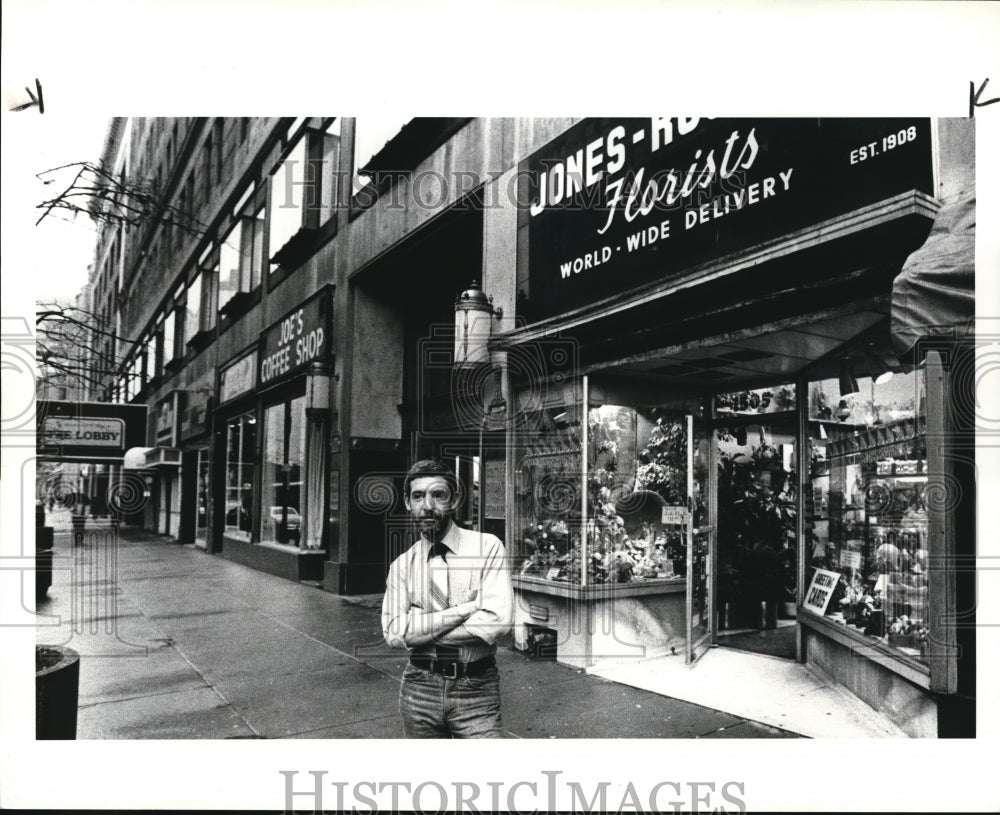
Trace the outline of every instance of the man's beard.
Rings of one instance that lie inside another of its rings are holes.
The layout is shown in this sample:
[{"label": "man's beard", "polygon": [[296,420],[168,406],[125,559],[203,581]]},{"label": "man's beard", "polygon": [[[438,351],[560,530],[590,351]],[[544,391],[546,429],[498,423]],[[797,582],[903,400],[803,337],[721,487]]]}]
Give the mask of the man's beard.
[{"label": "man's beard", "polygon": [[452,518],[452,514],[433,511],[430,514],[413,519],[419,533],[432,542],[439,542],[446,532]]}]

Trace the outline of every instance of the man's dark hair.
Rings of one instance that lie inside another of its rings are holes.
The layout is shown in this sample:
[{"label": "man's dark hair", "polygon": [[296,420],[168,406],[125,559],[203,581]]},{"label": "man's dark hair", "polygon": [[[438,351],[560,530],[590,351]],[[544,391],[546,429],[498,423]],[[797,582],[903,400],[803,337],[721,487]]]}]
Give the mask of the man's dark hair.
[{"label": "man's dark hair", "polygon": [[450,468],[438,459],[434,458],[418,460],[410,468],[404,480],[403,487],[404,496],[409,496],[411,482],[417,478],[428,477],[441,477],[446,481],[453,496],[458,496],[458,484],[454,469]]}]

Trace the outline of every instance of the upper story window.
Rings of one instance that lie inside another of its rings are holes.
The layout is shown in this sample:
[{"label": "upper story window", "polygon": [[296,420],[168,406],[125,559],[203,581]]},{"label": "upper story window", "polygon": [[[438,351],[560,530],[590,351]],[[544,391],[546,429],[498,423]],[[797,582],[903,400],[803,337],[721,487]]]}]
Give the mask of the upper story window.
[{"label": "upper story window", "polygon": [[[307,162],[307,139],[303,135],[271,176],[271,217],[269,235],[269,248],[273,258],[305,224],[305,213],[306,203],[313,203],[306,196]],[[272,263],[272,271],[278,264]]]},{"label": "upper story window", "polygon": [[141,392],[144,385],[142,374],[142,360],[141,355],[137,355],[133,362],[132,369],[131,384],[133,393],[133,397],[138,395]]},{"label": "upper story window", "polygon": [[282,268],[294,268],[305,250],[312,246],[309,236],[332,220],[336,212],[340,193],[339,186],[341,132],[339,119],[324,122],[320,117],[298,121],[289,131],[292,138],[289,149],[270,177],[270,205],[269,250],[272,272]]},{"label": "upper story window", "polygon": [[327,223],[335,214],[339,205],[340,186],[341,120],[337,118],[325,127],[319,135],[320,147],[322,158],[319,195],[319,226]]},{"label": "upper story window", "polygon": [[214,169],[215,167],[214,182],[217,185],[221,185],[224,177],[224,120],[221,118],[216,118],[213,123],[212,141],[214,149]]},{"label": "upper story window", "polygon": [[403,175],[408,174],[471,120],[467,118],[421,117],[411,119],[377,117],[355,119],[351,212],[352,216],[369,207]]},{"label": "upper story window", "polygon": [[150,378],[149,373],[149,344],[148,340],[144,340],[141,344],[138,361],[139,361],[139,376],[140,388],[144,387]]},{"label": "upper story window", "polygon": [[199,271],[195,276],[188,287],[186,294],[184,321],[183,344],[187,345],[201,329],[200,323],[201,305],[202,277]]},{"label": "upper story window", "polygon": [[164,345],[164,323],[162,315],[158,321],[153,340],[154,352],[154,364],[153,368],[155,377],[160,377],[163,372],[163,368],[165,360]]},{"label": "upper story window", "polygon": [[164,320],[163,337],[163,359],[164,365],[168,364],[176,357],[176,310],[171,307]]},{"label": "upper story window", "polygon": [[220,310],[224,309],[237,294],[253,292],[260,284],[264,251],[264,212],[263,189],[255,190],[251,189],[236,206],[234,224],[221,243],[219,250],[219,275],[218,302]]},{"label": "upper story window", "polygon": [[210,247],[201,256],[198,263],[199,271],[198,277],[200,289],[200,302],[198,318],[198,332],[208,332],[215,328],[218,303],[219,271],[219,250],[215,247]]},{"label": "upper story window", "polygon": [[373,183],[373,178],[361,172],[376,154],[400,131],[410,118],[397,116],[380,116],[364,117],[355,120],[353,162],[354,174],[352,182],[352,194],[356,194]]},{"label": "upper story window", "polygon": [[203,144],[201,159],[199,167],[200,178],[201,196],[199,203],[203,204],[207,204],[211,199],[214,188],[213,153],[213,142],[211,132]]}]

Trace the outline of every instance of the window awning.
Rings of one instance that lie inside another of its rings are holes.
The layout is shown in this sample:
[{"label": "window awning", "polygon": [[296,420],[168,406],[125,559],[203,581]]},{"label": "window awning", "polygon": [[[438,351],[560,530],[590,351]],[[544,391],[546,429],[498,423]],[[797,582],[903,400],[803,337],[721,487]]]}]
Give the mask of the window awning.
[{"label": "window awning", "polygon": [[931,231],[923,245],[909,256],[893,284],[891,304],[891,333],[894,352],[903,361],[911,360],[918,343],[936,338],[953,338],[971,336],[974,330],[975,308],[975,242],[976,200],[975,193],[970,191],[943,205],[936,215]]},{"label": "window awning", "polygon": [[134,447],[125,452],[123,463],[123,469],[130,470],[145,470],[150,471],[160,467],[179,467],[181,463],[181,451],[175,448],[163,447]]},{"label": "window awning", "polygon": [[155,447],[146,452],[145,457],[145,468],[152,469],[163,467],[180,467],[181,463],[181,452],[179,449],[166,447]]},{"label": "window awning", "polygon": [[123,469],[130,470],[141,470],[146,468],[146,453],[153,449],[149,447],[133,447],[126,451],[123,458]]}]

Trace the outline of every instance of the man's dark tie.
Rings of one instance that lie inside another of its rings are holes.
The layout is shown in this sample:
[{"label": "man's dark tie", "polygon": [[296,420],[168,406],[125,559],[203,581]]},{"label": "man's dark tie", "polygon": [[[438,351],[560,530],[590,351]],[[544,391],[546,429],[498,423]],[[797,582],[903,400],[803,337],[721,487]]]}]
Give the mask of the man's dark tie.
[{"label": "man's dark tie", "polygon": [[441,542],[435,542],[431,547],[428,558],[440,557],[445,560],[447,559],[447,555],[451,553],[451,551],[446,545]]}]

